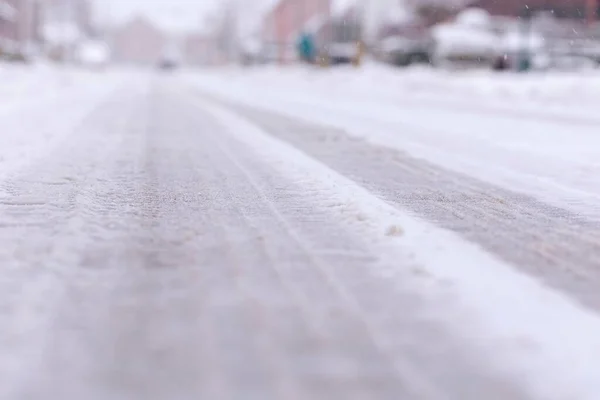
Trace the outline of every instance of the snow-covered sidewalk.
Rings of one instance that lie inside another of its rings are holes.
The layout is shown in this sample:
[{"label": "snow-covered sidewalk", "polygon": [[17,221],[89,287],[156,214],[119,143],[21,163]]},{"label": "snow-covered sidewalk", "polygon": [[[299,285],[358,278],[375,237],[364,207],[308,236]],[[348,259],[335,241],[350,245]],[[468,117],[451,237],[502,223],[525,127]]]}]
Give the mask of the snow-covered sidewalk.
[{"label": "snow-covered sidewalk", "polygon": [[328,71],[291,68],[281,69],[230,70],[190,74],[186,77],[202,91],[232,101],[341,128],[353,135],[364,137],[374,142],[399,149],[447,168],[514,190],[528,194],[555,205],[573,210],[600,219],[600,184],[597,179],[600,169],[598,159],[600,140],[597,133],[600,122],[594,104],[600,97],[600,74],[592,72],[581,74],[556,73],[521,75],[486,72],[451,73],[424,69],[395,70],[382,66],[370,65],[363,70],[341,69]]}]

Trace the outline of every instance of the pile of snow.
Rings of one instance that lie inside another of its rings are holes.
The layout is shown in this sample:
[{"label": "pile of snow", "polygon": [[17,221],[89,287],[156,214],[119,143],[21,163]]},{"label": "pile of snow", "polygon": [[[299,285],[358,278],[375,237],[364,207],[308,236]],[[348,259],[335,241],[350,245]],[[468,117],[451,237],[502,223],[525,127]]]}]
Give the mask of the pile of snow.
[{"label": "pile of snow", "polygon": [[77,52],[77,58],[80,63],[87,65],[103,65],[109,62],[110,58],[110,49],[108,45],[104,42],[100,41],[88,41],[79,46]]},{"label": "pile of snow", "polygon": [[467,26],[463,26],[451,24],[437,26],[433,31],[433,36],[436,43],[436,56],[441,57],[461,56],[464,55],[485,57],[486,58],[498,53],[498,37],[491,32],[475,30]]},{"label": "pile of snow", "polygon": [[434,28],[432,32],[436,45],[436,57],[441,58],[460,56],[466,56],[487,58],[491,57],[499,52],[498,43],[498,37],[491,29],[491,20],[489,15],[486,11],[479,9],[467,9],[458,15],[454,22],[440,25]]},{"label": "pile of snow", "polygon": [[462,26],[466,26],[479,29],[489,29],[491,26],[491,17],[489,13],[482,9],[476,8],[469,8],[458,14],[455,23]]}]

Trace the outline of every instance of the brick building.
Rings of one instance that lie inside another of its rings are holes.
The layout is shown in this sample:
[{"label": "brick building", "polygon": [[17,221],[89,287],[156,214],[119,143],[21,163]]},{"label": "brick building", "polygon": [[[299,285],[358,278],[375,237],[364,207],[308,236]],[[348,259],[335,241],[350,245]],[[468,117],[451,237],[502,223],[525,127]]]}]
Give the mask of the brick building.
[{"label": "brick building", "polygon": [[329,19],[331,14],[331,0],[279,0],[269,11],[266,15],[263,22],[262,36],[262,40],[269,50],[270,55],[275,55],[281,62],[290,61],[294,56],[294,44],[299,34],[305,26],[316,19]]},{"label": "brick building", "polygon": [[521,16],[527,8],[530,12],[542,11],[549,11],[559,18],[586,19],[595,19],[599,14],[600,9],[598,0],[500,0],[475,0],[471,6],[483,8],[493,15],[504,16]]}]

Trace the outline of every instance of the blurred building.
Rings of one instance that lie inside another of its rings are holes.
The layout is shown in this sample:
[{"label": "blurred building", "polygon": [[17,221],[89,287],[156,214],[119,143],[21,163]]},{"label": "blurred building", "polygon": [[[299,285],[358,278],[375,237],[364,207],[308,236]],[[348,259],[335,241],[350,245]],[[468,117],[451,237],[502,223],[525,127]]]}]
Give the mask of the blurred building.
[{"label": "blurred building", "polygon": [[111,39],[111,44],[113,61],[126,64],[143,65],[151,65],[157,63],[164,55],[168,45],[170,43],[166,34],[149,20],[143,17],[137,17],[114,30]]},{"label": "blurred building", "polygon": [[558,18],[567,18],[578,19],[591,18],[595,19],[598,15],[599,9],[599,2],[596,0],[529,0],[525,1],[521,0],[475,0],[470,6],[482,8],[493,15],[517,17],[523,15],[525,11],[531,12],[548,11]]},{"label": "blurred building", "polygon": [[365,17],[365,11],[361,4],[356,2],[344,3],[344,6],[336,8],[332,10],[329,23],[328,22],[329,36],[332,42],[356,42],[362,39],[362,33]]},{"label": "blurred building", "polygon": [[91,0],[0,0],[0,50],[5,53],[26,57],[42,52],[53,57],[62,59],[67,58],[79,42],[94,35],[95,31],[93,9]]},{"label": "blurred building", "polygon": [[239,9],[237,5],[234,1],[225,1],[220,14],[217,18],[215,25],[214,34],[215,44],[218,53],[217,57],[219,63],[225,63],[235,61],[239,58],[240,48],[239,16],[238,15]]},{"label": "blurred building", "polygon": [[218,52],[216,48],[214,38],[204,33],[193,33],[186,36],[183,40],[182,50],[183,56],[183,61],[186,65],[193,66],[202,66],[215,64],[219,61]]},{"label": "blurred building", "polygon": [[41,0],[0,0],[0,52],[6,54],[24,56],[31,52],[33,45],[39,42],[40,36],[40,28],[41,20],[40,18]]},{"label": "blurred building", "polygon": [[18,34],[19,18],[17,6],[17,0],[0,0],[0,53],[10,53],[14,52],[17,46]]},{"label": "blurred building", "polygon": [[20,47],[23,52],[29,55],[38,53],[42,44],[43,39],[42,32],[43,24],[42,13],[44,0],[19,0],[20,6],[19,4],[20,26],[19,34],[20,40]]},{"label": "blurred building", "polygon": [[307,25],[313,24],[318,20],[329,20],[331,13],[331,0],[280,0],[268,11],[263,21],[262,32],[262,40],[268,54],[272,58],[276,57],[280,62],[286,62],[292,60],[294,56],[294,44],[300,32],[304,30]]},{"label": "blurred building", "polygon": [[43,15],[44,23],[53,24],[63,23],[66,24],[74,24],[83,36],[91,36],[94,32],[92,4],[90,0],[41,0],[43,5]]},{"label": "blurred building", "polygon": [[41,28],[41,40],[43,44],[44,53],[52,59],[63,61],[73,61],[78,50],[78,46],[87,40],[95,34],[95,28],[93,22],[93,10],[91,0],[39,0],[40,6],[39,16]]}]

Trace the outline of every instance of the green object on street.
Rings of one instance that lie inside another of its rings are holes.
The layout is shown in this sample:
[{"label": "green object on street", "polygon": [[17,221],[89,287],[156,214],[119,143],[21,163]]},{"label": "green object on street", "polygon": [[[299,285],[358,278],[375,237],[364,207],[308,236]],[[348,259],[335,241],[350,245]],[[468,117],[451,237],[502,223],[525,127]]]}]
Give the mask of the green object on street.
[{"label": "green object on street", "polygon": [[307,33],[303,33],[300,37],[297,44],[297,48],[300,58],[304,61],[312,63],[315,59],[316,53],[316,48],[313,36]]},{"label": "green object on street", "polygon": [[520,72],[526,72],[530,70],[531,68],[531,61],[529,57],[522,57],[519,62],[519,64],[518,68]]}]

